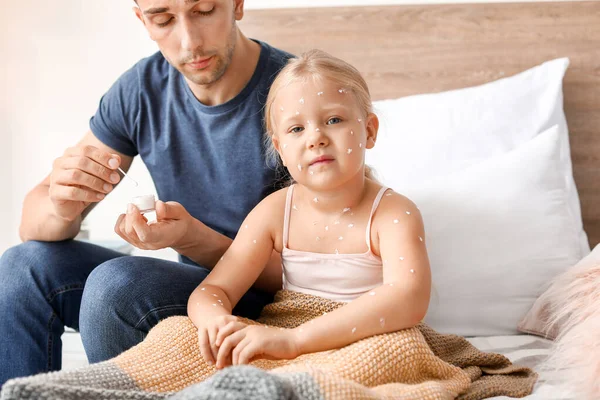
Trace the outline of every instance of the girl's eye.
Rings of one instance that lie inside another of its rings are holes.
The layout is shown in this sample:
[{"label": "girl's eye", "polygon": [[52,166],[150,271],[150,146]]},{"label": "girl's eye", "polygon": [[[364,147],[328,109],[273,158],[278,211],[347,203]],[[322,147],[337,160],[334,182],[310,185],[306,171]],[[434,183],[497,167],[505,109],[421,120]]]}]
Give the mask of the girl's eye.
[{"label": "girl's eye", "polygon": [[332,117],[327,121],[327,125],[331,125],[339,123],[343,121],[339,118],[337,117]]},{"label": "girl's eye", "polygon": [[299,133],[303,131],[304,129],[303,127],[297,126],[292,128],[288,131],[291,133]]}]

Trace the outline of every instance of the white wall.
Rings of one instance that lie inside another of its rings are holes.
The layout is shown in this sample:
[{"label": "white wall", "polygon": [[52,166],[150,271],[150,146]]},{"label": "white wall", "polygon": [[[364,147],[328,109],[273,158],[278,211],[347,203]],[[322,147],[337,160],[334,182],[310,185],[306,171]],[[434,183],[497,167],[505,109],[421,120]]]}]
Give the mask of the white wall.
[{"label": "white wall", "polygon": [[[0,181],[4,188],[0,197],[2,223],[0,229],[0,253],[10,246],[18,243],[18,228],[22,201],[26,193],[48,173],[53,160],[61,154],[66,147],[72,145],[87,131],[89,118],[95,111],[100,97],[121,74],[139,59],[152,53],[156,49],[131,11],[133,1],[117,0],[58,0],[54,1],[21,0],[3,3],[0,19],[2,30],[0,46],[2,56],[0,81],[4,95],[0,100],[0,138],[8,152],[0,158]],[[154,190],[144,166],[137,160],[129,173],[142,182],[142,188],[136,190],[126,180],[89,217],[93,238],[117,239],[112,230],[114,220],[131,196]],[[357,0],[246,0],[246,9],[260,8],[417,3],[449,3],[449,0],[385,0],[379,1]],[[489,0],[473,0],[473,2],[489,2]]]}]

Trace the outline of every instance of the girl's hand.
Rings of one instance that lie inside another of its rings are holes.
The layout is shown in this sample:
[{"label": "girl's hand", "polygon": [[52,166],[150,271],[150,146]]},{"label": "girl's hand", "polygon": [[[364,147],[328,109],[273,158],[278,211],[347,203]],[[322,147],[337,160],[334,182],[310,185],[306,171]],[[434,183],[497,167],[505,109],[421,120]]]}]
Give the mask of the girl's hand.
[{"label": "girl's hand", "polygon": [[200,351],[202,356],[208,364],[213,365],[216,363],[218,352],[219,354],[219,346],[217,343],[217,338],[220,331],[226,327],[228,327],[228,331],[233,332],[232,328],[235,327],[241,329],[247,325],[239,322],[238,318],[232,315],[222,315],[208,319],[199,326],[198,327],[198,340]]},{"label": "girl's hand", "polygon": [[236,365],[247,364],[257,359],[293,359],[300,355],[298,341],[295,333],[290,329],[285,329],[262,326],[246,326],[245,328],[236,331],[227,336],[220,345],[217,360],[217,368],[224,368],[229,365]]}]

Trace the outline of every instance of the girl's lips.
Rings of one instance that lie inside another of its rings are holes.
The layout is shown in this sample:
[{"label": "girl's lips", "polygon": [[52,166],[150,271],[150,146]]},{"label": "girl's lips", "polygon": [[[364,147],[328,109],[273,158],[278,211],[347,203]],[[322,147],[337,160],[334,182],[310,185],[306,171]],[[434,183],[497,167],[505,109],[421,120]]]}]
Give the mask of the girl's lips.
[{"label": "girl's lips", "polygon": [[322,160],[314,162],[315,163],[310,164],[310,166],[315,166],[328,164],[334,161],[333,159],[325,159],[327,160]]}]

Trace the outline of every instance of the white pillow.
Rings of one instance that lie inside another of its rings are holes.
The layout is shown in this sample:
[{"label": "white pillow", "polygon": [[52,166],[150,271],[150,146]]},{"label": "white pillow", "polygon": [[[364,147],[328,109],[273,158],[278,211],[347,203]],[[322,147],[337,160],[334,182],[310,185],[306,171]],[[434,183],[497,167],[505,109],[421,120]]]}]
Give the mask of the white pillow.
[{"label": "white pillow", "polygon": [[579,234],[579,245],[582,257],[590,252],[587,237],[583,229],[579,199],[573,178],[567,127],[563,109],[562,80],[569,63],[567,57],[547,62],[517,75],[474,87],[433,94],[418,95],[373,103],[381,122],[376,146],[366,154],[366,162],[373,167],[383,182],[400,193],[424,181],[450,174],[513,149],[553,126],[558,125],[561,132],[560,165],[567,186],[568,198],[568,210]]},{"label": "white pillow", "polygon": [[417,204],[423,216],[434,284],[432,300],[425,321],[438,331],[468,336],[516,334],[518,321],[530,308],[548,281],[581,259],[577,227],[567,207],[568,190],[561,166],[561,138],[565,133],[557,125],[514,150],[489,159],[450,175],[442,176],[423,184],[405,188],[403,192]]}]

